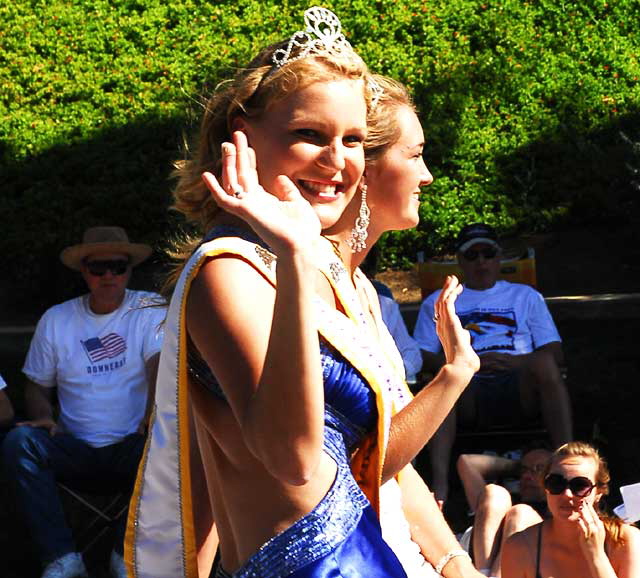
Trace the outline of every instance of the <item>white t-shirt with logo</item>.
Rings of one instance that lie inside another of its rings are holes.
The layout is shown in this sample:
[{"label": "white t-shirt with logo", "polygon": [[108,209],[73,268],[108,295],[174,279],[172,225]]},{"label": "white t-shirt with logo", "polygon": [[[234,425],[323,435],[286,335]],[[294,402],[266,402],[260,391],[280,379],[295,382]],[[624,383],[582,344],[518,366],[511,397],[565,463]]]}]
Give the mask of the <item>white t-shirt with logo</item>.
[{"label": "white t-shirt with logo", "polygon": [[116,311],[104,315],[93,313],[89,306],[88,294],[51,307],[39,321],[22,370],[30,380],[44,387],[56,387],[60,407],[59,428],[96,448],[118,442],[128,434],[135,432],[144,415],[148,388],[145,363],[161,349],[166,308],[161,297],[155,293],[127,290],[123,302]]},{"label": "white t-shirt with logo", "polygon": [[[514,354],[527,354],[550,342],[560,342],[561,339],[542,295],[528,285],[507,282],[500,280],[492,288],[485,290],[475,290],[465,287],[456,300],[455,308],[464,328],[470,331],[473,349],[480,355],[491,352]],[[424,300],[421,306],[414,331],[414,338],[422,349],[435,353],[440,352],[442,348],[437,336],[433,319],[435,302],[441,291],[436,291]]]}]

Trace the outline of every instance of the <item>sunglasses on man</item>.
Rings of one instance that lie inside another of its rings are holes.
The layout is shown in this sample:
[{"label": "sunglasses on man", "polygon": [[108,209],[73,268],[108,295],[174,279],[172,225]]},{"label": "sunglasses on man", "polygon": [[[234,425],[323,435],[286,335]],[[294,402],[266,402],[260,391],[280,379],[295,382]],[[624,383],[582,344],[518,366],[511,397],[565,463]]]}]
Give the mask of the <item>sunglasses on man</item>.
[{"label": "sunglasses on man", "polygon": [[100,277],[105,275],[109,271],[116,276],[122,275],[126,273],[129,267],[129,261],[121,259],[116,260],[97,260],[87,261],[85,264],[88,272],[93,276]]},{"label": "sunglasses on man", "polygon": [[467,261],[475,261],[481,254],[485,260],[486,260],[495,258],[498,253],[498,249],[494,247],[489,247],[481,249],[474,249],[472,248],[468,249],[462,253],[463,258]]},{"label": "sunglasses on man", "polygon": [[570,489],[572,494],[577,497],[583,498],[588,496],[596,485],[587,478],[581,476],[568,479],[559,474],[550,474],[545,477],[544,484],[545,489],[552,495],[558,495],[562,493],[568,488]]},{"label": "sunglasses on man", "polygon": [[542,477],[542,475],[547,466],[546,464],[539,463],[541,464],[535,464],[531,466],[528,466],[524,464],[520,464],[518,468],[518,472],[520,476],[525,475],[523,474],[528,474],[535,477]]}]

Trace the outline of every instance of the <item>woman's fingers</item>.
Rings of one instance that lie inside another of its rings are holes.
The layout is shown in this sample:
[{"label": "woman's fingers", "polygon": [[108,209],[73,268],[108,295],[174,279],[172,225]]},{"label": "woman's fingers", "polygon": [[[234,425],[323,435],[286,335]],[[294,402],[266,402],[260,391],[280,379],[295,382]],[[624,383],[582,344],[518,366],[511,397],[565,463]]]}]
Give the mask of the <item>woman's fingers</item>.
[{"label": "woman's fingers", "polygon": [[453,320],[456,319],[455,304],[456,299],[462,290],[462,285],[459,284],[458,278],[452,275],[447,277],[440,295],[434,306],[434,320],[441,319],[446,315],[449,320]]},{"label": "woman's fingers", "polygon": [[228,206],[229,201],[233,200],[237,201],[236,197],[226,191],[221,185],[215,175],[209,172],[203,172],[202,177],[214,200],[218,206],[225,208]]},{"label": "woman's fingers", "polygon": [[581,518],[578,518],[578,525],[584,537],[587,539],[590,537],[590,532],[589,527],[587,523],[582,516]]},{"label": "woman's fingers", "polygon": [[273,193],[280,201],[293,201],[301,198],[299,191],[292,181],[286,175],[279,175],[275,181],[275,187]]},{"label": "woman's fingers", "polygon": [[221,146],[222,154],[222,187],[228,194],[232,195],[236,192],[244,189],[239,185],[238,180],[236,164],[237,164],[237,152],[236,147],[233,143],[225,142]]},{"label": "woman's fingers", "polygon": [[248,151],[250,164],[251,168],[255,171],[257,171],[257,162],[255,150],[253,149],[254,148],[248,147]]},{"label": "woman's fingers", "polygon": [[247,138],[245,133],[241,131],[235,131],[233,134],[233,140],[236,151],[236,164],[235,164],[238,186],[245,191],[250,191],[254,189],[258,183],[257,174],[255,168],[255,154],[249,146]]}]

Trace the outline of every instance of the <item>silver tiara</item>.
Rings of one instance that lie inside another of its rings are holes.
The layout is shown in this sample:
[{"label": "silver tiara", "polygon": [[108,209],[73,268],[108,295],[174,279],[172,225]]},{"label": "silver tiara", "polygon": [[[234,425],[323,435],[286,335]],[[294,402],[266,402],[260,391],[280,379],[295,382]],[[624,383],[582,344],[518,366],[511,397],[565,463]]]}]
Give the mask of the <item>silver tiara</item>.
[{"label": "silver tiara", "polygon": [[371,109],[375,109],[380,99],[384,93],[383,89],[372,77],[368,77],[366,81],[368,87],[371,95],[370,105]]},{"label": "silver tiara", "polygon": [[[328,53],[334,55],[338,55],[353,51],[352,47],[341,32],[341,25],[338,17],[331,11],[323,7],[314,6],[305,11],[304,16],[306,27],[305,31],[298,31],[293,34],[288,43],[286,48],[277,49],[272,56],[273,63],[279,68],[290,62],[306,57],[311,54]],[[295,55],[291,56],[294,51]]]}]

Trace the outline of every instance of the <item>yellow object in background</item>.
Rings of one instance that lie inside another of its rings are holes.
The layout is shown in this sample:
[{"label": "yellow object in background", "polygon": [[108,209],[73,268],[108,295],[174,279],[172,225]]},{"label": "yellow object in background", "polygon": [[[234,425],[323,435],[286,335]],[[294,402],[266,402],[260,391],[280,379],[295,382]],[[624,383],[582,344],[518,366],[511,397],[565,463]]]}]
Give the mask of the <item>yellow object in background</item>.
[{"label": "yellow object in background", "polygon": [[[535,254],[535,250],[529,246],[525,252],[516,255],[510,254],[506,251],[501,263],[499,279],[511,282],[522,283],[536,288],[537,284]],[[417,264],[419,282],[423,299],[442,287],[447,276],[454,274],[464,282],[462,271],[454,258],[450,260],[431,260]]]}]

